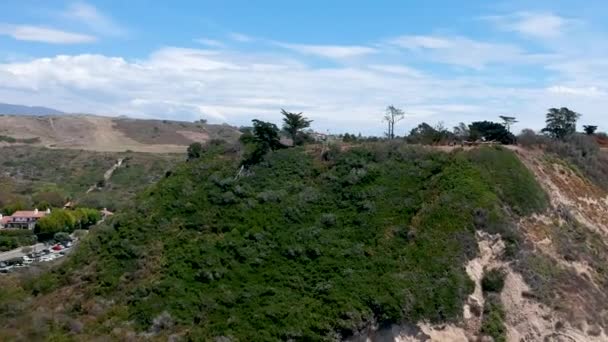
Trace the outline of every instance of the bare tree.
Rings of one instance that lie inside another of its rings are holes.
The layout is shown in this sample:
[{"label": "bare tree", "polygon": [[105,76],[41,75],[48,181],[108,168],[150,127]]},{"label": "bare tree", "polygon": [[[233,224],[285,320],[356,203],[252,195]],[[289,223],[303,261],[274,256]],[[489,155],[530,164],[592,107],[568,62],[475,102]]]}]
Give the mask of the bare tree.
[{"label": "bare tree", "polygon": [[391,105],[386,108],[384,118],[382,119],[388,123],[388,130],[386,134],[389,139],[394,139],[395,136],[394,131],[395,124],[403,119],[405,115],[404,111]]}]

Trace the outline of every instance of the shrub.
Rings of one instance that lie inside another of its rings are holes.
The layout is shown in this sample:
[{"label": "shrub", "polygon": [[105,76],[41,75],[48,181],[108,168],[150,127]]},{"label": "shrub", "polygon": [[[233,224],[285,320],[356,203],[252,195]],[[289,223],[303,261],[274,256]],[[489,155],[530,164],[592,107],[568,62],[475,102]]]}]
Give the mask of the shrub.
[{"label": "shrub", "polygon": [[548,136],[536,134],[533,130],[529,129],[524,129],[517,137],[517,143],[522,146],[527,148],[542,147],[546,145],[549,141]]},{"label": "shrub", "polygon": [[320,224],[326,227],[332,227],[336,225],[337,221],[337,219],[335,215],[330,213],[324,213],[320,218]]},{"label": "shrub", "polygon": [[497,268],[488,271],[484,273],[482,280],[482,290],[485,292],[489,292],[500,293],[504,287],[504,283],[506,275],[506,273],[502,268]]},{"label": "shrub", "polygon": [[5,251],[15,249],[22,246],[26,246],[34,244],[38,240],[31,230],[11,230],[4,229],[0,231],[0,251]]},{"label": "shrub", "polygon": [[187,158],[188,160],[192,160],[200,158],[203,152],[203,147],[201,143],[197,142],[196,142],[189,145],[187,151]]},{"label": "shrub", "polygon": [[553,153],[568,162],[574,165],[587,177],[604,189],[608,189],[608,154],[601,152],[595,137],[582,134],[575,134],[565,138],[564,140],[552,140],[547,144],[546,149],[548,152]]},{"label": "shrub", "polygon": [[506,328],[504,323],[505,317],[504,308],[500,300],[500,297],[495,294],[487,295],[484,307],[481,331],[484,334],[492,337],[495,342],[506,342]]},{"label": "shrub", "polygon": [[55,233],[54,238],[55,241],[58,242],[62,243],[64,242],[71,241],[70,235],[68,233],[64,232],[57,232],[59,233]]},{"label": "shrub", "polygon": [[501,147],[493,148],[487,147],[469,151],[468,155],[480,171],[482,176],[494,189],[496,194],[518,214],[523,216],[537,212],[541,212],[547,208],[549,202],[548,197],[533,175],[512,152]]},{"label": "shrub", "polygon": [[515,142],[515,138],[513,134],[507,130],[507,128],[502,124],[493,122],[485,121],[479,122],[473,122],[469,127],[470,140],[475,140],[482,139],[486,141],[497,141],[503,144],[512,144]]}]

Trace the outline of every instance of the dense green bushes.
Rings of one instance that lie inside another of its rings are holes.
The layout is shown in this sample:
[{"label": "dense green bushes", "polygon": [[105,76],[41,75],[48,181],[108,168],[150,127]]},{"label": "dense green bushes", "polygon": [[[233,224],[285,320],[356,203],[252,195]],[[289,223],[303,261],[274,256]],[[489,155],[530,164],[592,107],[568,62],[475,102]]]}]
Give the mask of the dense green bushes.
[{"label": "dense green bushes", "polygon": [[[208,340],[218,336],[228,336],[240,340],[327,340],[356,333],[374,321],[381,323],[427,320],[441,322],[459,320],[463,302],[474,287],[463,268],[464,263],[478,253],[474,230],[503,231],[508,222],[503,206],[519,205],[512,188],[536,183],[517,184],[513,179],[529,180],[522,167],[508,151],[489,149],[479,152],[460,152],[450,155],[391,142],[366,145],[344,152],[334,151],[328,161],[314,159],[301,148],[279,150],[268,155],[239,178],[234,177],[239,166],[238,159],[220,157],[209,151],[181,166],[139,197],[136,207],[129,213],[115,217],[112,224],[93,233],[64,267],[65,279],[88,264],[95,270],[88,277],[90,294],[113,298],[128,308],[129,319],[146,331],[161,314],[169,316],[176,326],[190,326],[188,338]],[[494,169],[507,166],[508,174]],[[496,329],[490,321],[487,329]]]},{"label": "dense green bushes", "polygon": [[503,289],[506,275],[506,271],[501,268],[495,268],[485,272],[482,281],[482,289],[484,293],[485,300],[483,314],[481,332],[484,334],[492,337],[495,342],[506,342],[506,328],[504,323],[505,317],[504,308],[500,298],[500,293]]},{"label": "dense green bushes", "polygon": [[[129,206],[139,192],[162,177],[176,163],[184,159],[181,155],[166,155],[146,153],[115,153],[52,149],[23,145],[0,148],[0,168],[3,172],[0,176],[0,210],[9,215],[14,210],[26,210],[36,207],[42,210],[48,207],[62,207],[68,199],[77,206],[99,208],[106,207],[112,211]],[[115,164],[118,159],[123,159],[122,166],[115,170],[110,179],[102,182],[105,172]],[[95,184],[104,186],[100,189],[87,192]]]},{"label": "dense green bushes", "polygon": [[29,230],[18,230],[8,229],[6,230],[0,230],[0,251],[5,251],[14,249],[22,246],[26,246],[34,244],[37,240],[37,239],[33,232]]},{"label": "dense green bushes", "polygon": [[[219,149],[206,150],[198,157],[180,165],[154,186],[142,193],[132,208],[91,232],[61,267],[26,285],[25,290],[34,295],[51,293],[60,287],[77,285],[83,300],[102,297],[112,301],[113,309],[85,326],[85,335],[107,334],[127,320],[133,329],[169,335],[179,330],[187,340],[210,340],[222,336],[237,340],[336,340],[365,330],[373,321],[381,325],[406,321],[450,322],[461,319],[463,303],[474,287],[462,266],[478,253],[475,230],[512,233],[509,216],[521,211],[507,209],[518,203],[511,187],[531,185],[510,151],[496,149],[448,154],[421,148],[414,148],[395,141],[361,145],[346,151],[335,149],[321,158],[302,147],[273,151],[236,178],[241,161]],[[483,333],[499,338],[502,330],[501,306],[486,307]],[[516,184],[515,179],[524,179],[524,185]],[[509,173],[496,170],[507,166]],[[78,319],[79,312],[68,313]]]},{"label": "dense green bushes", "polygon": [[506,342],[506,328],[504,324],[505,316],[505,312],[499,295],[495,293],[490,293],[486,298],[484,306],[481,332],[486,335],[491,336],[495,342]]},{"label": "dense green bushes", "polygon": [[504,287],[504,283],[506,275],[505,271],[501,269],[494,269],[487,271],[484,275],[482,279],[482,290],[485,292],[489,292],[500,293]]},{"label": "dense green bushes", "polygon": [[525,215],[543,211],[548,206],[548,199],[547,195],[536,181],[533,174],[523,165],[513,153],[501,147],[483,148],[473,150],[468,153],[470,159],[480,171],[487,183],[491,185],[498,196],[513,210],[518,214]]},{"label": "dense green bushes", "polygon": [[79,208],[75,210],[71,210],[55,209],[48,215],[38,220],[36,225],[35,232],[38,236],[40,240],[48,240],[54,237],[58,233],[63,232],[70,233],[77,229],[85,229],[101,220],[101,215],[99,211],[95,209],[83,208]]}]

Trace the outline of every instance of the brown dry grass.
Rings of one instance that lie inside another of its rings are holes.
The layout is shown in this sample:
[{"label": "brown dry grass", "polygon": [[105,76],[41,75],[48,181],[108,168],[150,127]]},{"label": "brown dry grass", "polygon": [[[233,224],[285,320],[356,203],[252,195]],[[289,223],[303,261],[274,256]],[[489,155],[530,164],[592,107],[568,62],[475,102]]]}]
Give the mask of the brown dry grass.
[{"label": "brown dry grass", "polygon": [[17,138],[40,138],[40,145],[52,148],[63,148],[110,152],[122,152],[128,150],[139,152],[162,153],[183,153],[189,144],[196,141],[204,142],[210,139],[218,138],[233,142],[239,137],[240,133],[233,127],[225,125],[211,125],[196,123],[153,120],[141,120],[85,115],[69,115],[48,117],[14,116],[0,115],[0,134]]}]

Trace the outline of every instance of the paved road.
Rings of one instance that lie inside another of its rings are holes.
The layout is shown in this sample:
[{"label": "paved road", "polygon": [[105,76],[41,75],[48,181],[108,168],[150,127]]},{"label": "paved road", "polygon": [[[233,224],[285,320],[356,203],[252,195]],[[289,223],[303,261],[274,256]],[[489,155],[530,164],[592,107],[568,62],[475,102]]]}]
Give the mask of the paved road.
[{"label": "paved road", "polygon": [[[19,248],[9,251],[4,252],[0,252],[0,262],[16,258],[22,257],[27,254],[26,253],[22,253],[22,249],[27,247],[19,247]],[[39,243],[30,246],[26,246],[31,248],[31,252],[41,251],[45,248],[45,244],[43,243]]]}]

